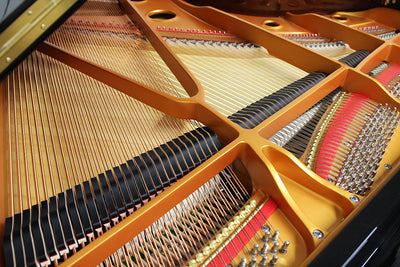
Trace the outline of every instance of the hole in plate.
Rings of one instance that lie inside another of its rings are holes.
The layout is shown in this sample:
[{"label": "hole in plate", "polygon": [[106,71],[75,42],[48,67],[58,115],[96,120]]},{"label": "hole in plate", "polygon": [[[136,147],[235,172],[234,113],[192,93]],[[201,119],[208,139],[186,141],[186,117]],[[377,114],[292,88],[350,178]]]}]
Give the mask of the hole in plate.
[{"label": "hole in plate", "polygon": [[270,20],[268,20],[264,22],[264,25],[271,27],[277,27],[281,25],[278,23],[278,22]]},{"label": "hole in plate", "polygon": [[150,12],[149,12],[148,16],[152,19],[157,20],[168,20],[173,18],[177,16],[176,15],[174,12],[166,10],[155,10]]},{"label": "hole in plate", "polygon": [[333,18],[338,20],[345,21],[349,18],[346,17],[341,15],[333,15]]}]

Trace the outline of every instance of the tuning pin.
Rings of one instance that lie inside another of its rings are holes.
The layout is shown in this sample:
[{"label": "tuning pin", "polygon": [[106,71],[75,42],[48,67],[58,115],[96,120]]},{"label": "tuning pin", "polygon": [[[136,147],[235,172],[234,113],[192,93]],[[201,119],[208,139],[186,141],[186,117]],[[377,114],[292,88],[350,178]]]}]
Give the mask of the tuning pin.
[{"label": "tuning pin", "polygon": [[279,242],[275,242],[273,245],[273,246],[270,251],[271,254],[276,254],[279,248]]},{"label": "tuning pin", "polygon": [[240,262],[238,266],[239,267],[246,267],[247,259],[248,258],[243,257]]},{"label": "tuning pin", "polygon": [[264,231],[264,234],[261,240],[263,243],[268,243],[269,239],[269,238],[270,233],[268,229],[265,233]]},{"label": "tuning pin", "polygon": [[203,253],[203,255],[208,256],[210,253],[211,252],[209,247],[207,246],[205,247],[204,247],[202,251]]},{"label": "tuning pin", "polygon": [[281,248],[280,247],[279,253],[284,254],[288,253],[287,252],[288,247],[290,243],[289,241],[285,241]]},{"label": "tuning pin", "polygon": [[235,216],[233,220],[233,222],[237,225],[239,225],[241,222],[241,220],[239,216]]},{"label": "tuning pin", "polygon": [[242,220],[243,219],[246,217],[246,212],[243,210],[239,212],[239,216]]},{"label": "tuning pin", "polygon": [[274,234],[273,235],[270,240],[272,241],[270,242],[274,242],[278,241],[279,234],[280,234],[279,230],[276,230]]},{"label": "tuning pin", "polygon": [[235,229],[235,225],[237,225],[233,222],[229,222],[228,224],[228,228],[231,232],[232,231]]},{"label": "tuning pin", "polygon": [[265,226],[261,226],[263,227],[261,228],[264,233],[268,232],[269,234],[270,232],[270,227],[267,225],[263,225]]},{"label": "tuning pin", "polygon": [[201,252],[197,254],[196,257],[196,261],[200,263],[203,262],[204,258],[203,252],[202,254]]},{"label": "tuning pin", "polygon": [[268,265],[272,267],[275,267],[277,263],[278,257],[277,255],[273,255],[273,256]]},{"label": "tuning pin", "polygon": [[210,250],[211,249],[213,250],[217,248],[217,241],[213,240],[209,243]]},{"label": "tuning pin", "polygon": [[222,242],[223,236],[222,234],[217,234],[215,238],[215,239],[218,243]]},{"label": "tuning pin", "polygon": [[229,235],[229,230],[227,228],[223,228],[221,231],[222,236],[226,237],[227,236]]},{"label": "tuning pin", "polygon": [[259,245],[257,242],[252,249],[251,251],[251,255],[256,256],[258,253]]},{"label": "tuning pin", "polygon": [[251,261],[248,265],[248,267],[256,267],[257,263],[257,257],[255,256],[253,256]]},{"label": "tuning pin", "polygon": [[268,243],[264,243],[264,245],[260,251],[260,255],[264,256],[267,255],[269,246]]},{"label": "tuning pin", "polygon": [[268,262],[268,256],[264,255],[266,256],[263,256],[261,262],[260,260],[259,266],[267,266]]},{"label": "tuning pin", "polygon": [[250,206],[251,205],[246,205],[244,210],[245,210],[246,213],[250,213],[252,209]]}]

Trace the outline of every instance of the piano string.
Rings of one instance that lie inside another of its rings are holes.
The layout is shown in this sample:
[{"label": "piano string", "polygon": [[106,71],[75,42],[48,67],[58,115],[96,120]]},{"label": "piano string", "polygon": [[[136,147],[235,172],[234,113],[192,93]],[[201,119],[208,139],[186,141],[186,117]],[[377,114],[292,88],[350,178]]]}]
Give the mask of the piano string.
[{"label": "piano string", "polygon": [[[219,35],[208,40],[182,38],[160,38],[139,21],[140,26],[134,25],[114,1],[88,1],[78,12],[55,32],[39,50],[34,52],[8,76],[1,86],[7,91],[9,171],[9,208],[4,241],[7,265],[41,265],[84,262],[100,254],[106,243],[120,239],[106,250],[115,252],[101,264],[118,266],[135,265],[142,260],[151,265],[198,264],[204,262],[218,265],[228,258],[234,266],[290,264],[303,262],[306,257],[337,224],[348,216],[369,191],[374,179],[357,183],[362,187],[367,181],[368,187],[358,191],[341,185],[336,178],[347,152],[336,155],[334,176],[328,180],[351,192],[346,192],[320,178],[325,171],[318,171],[317,153],[309,154],[315,146],[322,152],[324,138],[335,116],[344,121],[345,115],[338,115],[347,99],[373,99],[364,101],[366,111],[356,112],[354,121],[344,126],[346,132],[360,132],[364,125],[373,125],[366,132],[377,132],[377,121],[394,118],[384,130],[384,140],[379,143],[378,162],[374,162],[374,177],[381,178],[385,172],[380,162],[391,168],[398,156],[392,152],[388,158],[383,155],[386,149],[392,151],[391,139],[397,140],[398,103],[377,85],[359,73],[284,39],[293,39],[299,36],[283,34],[281,38],[261,30],[271,40],[271,45],[250,33],[248,41],[234,42],[231,34]],[[132,89],[111,88],[106,79],[95,73],[93,78],[68,66],[87,61],[87,66],[102,70],[109,70],[111,77],[137,81],[140,102],[119,92],[135,95]],[[369,54],[370,47],[356,47],[339,55],[348,66],[355,67]],[[167,104],[182,101],[200,103],[199,113],[192,117],[186,109],[181,114]],[[306,67],[301,56],[297,59],[282,55],[276,44],[290,47],[316,60]],[[257,209],[274,200],[278,203],[269,216],[257,215]],[[305,191],[320,210],[319,215],[305,208],[310,200],[304,198]],[[144,218],[130,236],[122,236],[138,218]],[[357,143],[357,135],[345,136],[344,147]],[[160,97],[153,102],[140,94],[155,91]],[[122,6],[130,15],[136,4],[123,1]],[[298,156],[300,161],[283,149],[265,140],[266,137]],[[220,245],[233,247],[242,242],[233,255]],[[379,90],[378,97],[372,94],[359,86]],[[394,37],[396,32],[388,26],[384,32]],[[231,79],[232,71],[225,72],[226,65],[237,71]],[[246,129],[253,129],[251,140],[246,135]],[[370,38],[373,47],[383,43]],[[310,38],[309,33],[301,33],[300,38]],[[59,57],[76,54],[71,60]],[[255,237],[243,237],[250,230]],[[173,195],[181,187],[185,193]],[[335,46],[348,48],[338,41]],[[298,128],[287,136],[292,126]],[[199,82],[192,81],[191,71]],[[239,25],[244,22],[228,18]],[[250,229],[257,223],[259,230]],[[208,172],[204,165],[213,166]],[[249,26],[250,31],[261,31]],[[205,14],[192,12],[200,17]]]}]

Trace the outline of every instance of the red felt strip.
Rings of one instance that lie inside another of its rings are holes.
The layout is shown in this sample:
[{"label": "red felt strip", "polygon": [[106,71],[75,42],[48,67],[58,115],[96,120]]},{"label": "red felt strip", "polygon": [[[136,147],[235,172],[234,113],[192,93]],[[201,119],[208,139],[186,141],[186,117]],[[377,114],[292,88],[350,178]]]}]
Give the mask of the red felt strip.
[{"label": "red felt strip", "polygon": [[277,209],[277,204],[270,198],[263,206],[242,230],[238,233],[212,261],[207,265],[208,267],[215,266],[224,266],[231,262],[244,247],[254,236],[260,229],[262,225],[258,222],[265,222],[273,213]]},{"label": "red felt strip", "polygon": [[386,69],[376,78],[383,86],[387,87],[391,81],[395,78],[400,75],[400,65],[393,63]]},{"label": "red felt strip", "polygon": [[328,179],[329,173],[340,144],[354,118],[357,114],[360,109],[364,106],[368,99],[368,98],[362,95],[355,94],[351,94],[345,102],[337,113],[323,139],[317,159],[316,163],[315,172],[324,179]]}]

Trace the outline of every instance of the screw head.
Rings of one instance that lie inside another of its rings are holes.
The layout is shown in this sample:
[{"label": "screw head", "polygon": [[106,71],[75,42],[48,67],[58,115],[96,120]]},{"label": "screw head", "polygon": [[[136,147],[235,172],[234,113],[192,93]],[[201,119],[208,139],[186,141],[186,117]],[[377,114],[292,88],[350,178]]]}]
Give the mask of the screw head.
[{"label": "screw head", "polygon": [[384,167],[389,170],[393,167],[389,164],[384,164]]},{"label": "screw head", "polygon": [[324,238],[322,237],[324,236],[323,232],[317,229],[315,230],[313,230],[313,236],[318,239]]},{"label": "screw head", "polygon": [[359,202],[359,200],[358,196],[354,195],[352,195],[348,198],[353,202],[355,203]]}]

